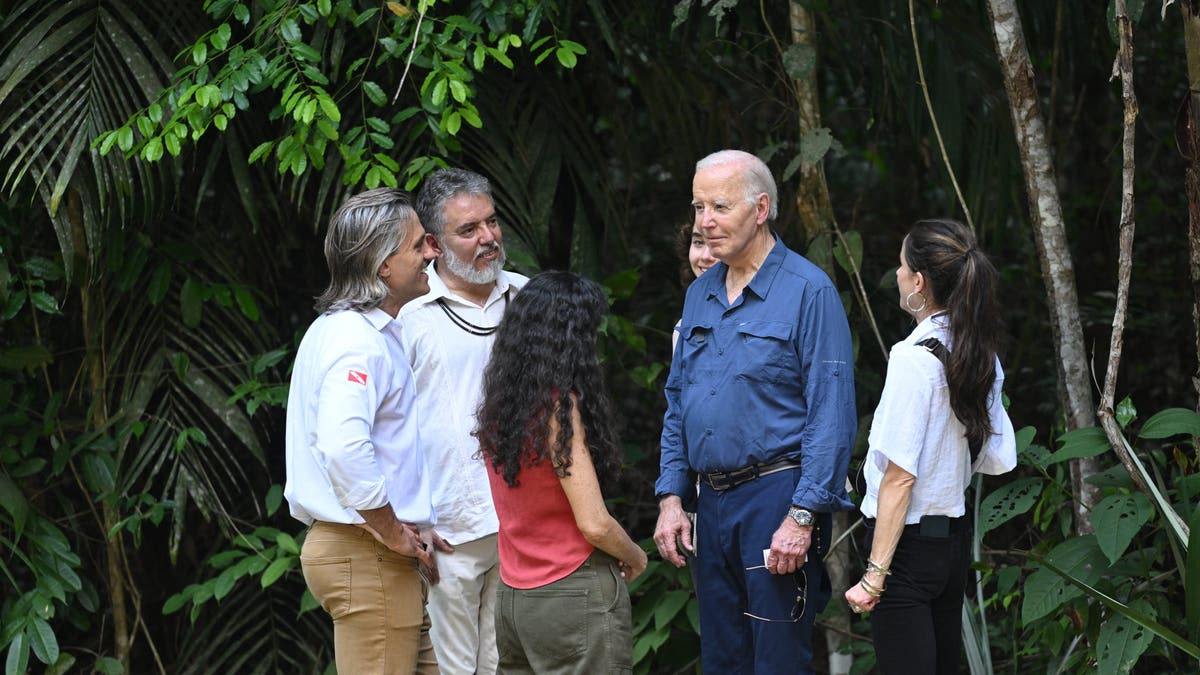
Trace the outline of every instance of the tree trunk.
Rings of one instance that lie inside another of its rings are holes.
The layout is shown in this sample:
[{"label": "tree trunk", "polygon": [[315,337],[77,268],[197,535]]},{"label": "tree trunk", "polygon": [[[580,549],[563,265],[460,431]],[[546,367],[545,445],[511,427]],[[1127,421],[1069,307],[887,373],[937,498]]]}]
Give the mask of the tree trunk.
[{"label": "tree trunk", "polygon": [[[835,279],[831,235],[834,228],[834,217],[822,160],[809,165],[801,164],[796,201],[800,222],[806,242],[811,250],[825,252],[821,259],[811,261],[824,269],[831,279]],[[847,610],[830,617],[829,624],[834,630],[824,630],[828,656],[827,661],[829,675],[847,675],[853,663],[852,655],[839,653],[851,631],[851,617]],[[814,66],[805,78],[794,80],[801,135],[821,127],[821,120],[816,70]],[[792,43],[807,45],[815,49],[816,33],[813,16],[799,0],[793,0],[788,4]],[[851,564],[849,546],[840,546],[825,558],[832,589],[844,589],[850,585]],[[838,539],[848,526],[850,517],[845,512],[833,515],[831,541]],[[825,246],[812,247],[811,243],[820,238],[825,239]]]},{"label": "tree trunk", "polygon": [[1189,205],[1189,225],[1188,236],[1190,256],[1190,276],[1193,292],[1193,305],[1192,310],[1195,333],[1195,344],[1197,367],[1193,375],[1193,385],[1197,395],[1196,411],[1200,411],[1200,0],[1186,0],[1179,4],[1183,20],[1189,85],[1189,89],[1177,131],[1177,143],[1187,161],[1185,188]]},{"label": "tree trunk", "polygon": [[1153,497],[1128,453],[1123,432],[1115,416],[1115,393],[1120,361],[1123,349],[1123,336],[1131,276],[1133,239],[1135,230],[1134,205],[1135,150],[1135,126],[1138,110],[1133,84],[1132,28],[1130,24],[1126,0],[1116,0],[1115,13],[1120,40],[1117,64],[1122,84],[1123,116],[1122,153],[1122,197],[1119,227],[1119,240],[1120,244],[1117,294],[1108,360],[1098,415],[1110,444],[1135,483],[1153,499]]},{"label": "tree trunk", "polygon": [[[1036,245],[1048,296],[1052,332],[1057,354],[1059,391],[1068,430],[1094,426],[1096,422],[1087,355],[1084,345],[1074,276],[1049,145],[1033,79],[1033,69],[1024,39],[1020,16],[1014,0],[987,0],[995,44],[1007,92],[1014,131],[1023,166]],[[1099,490],[1085,479],[1098,471],[1095,458],[1073,460],[1071,465],[1072,487],[1075,498],[1075,523],[1077,532],[1084,534],[1092,532],[1088,515],[1100,498]]]},{"label": "tree trunk", "polygon": [[[834,278],[831,234],[834,218],[822,161],[811,164],[802,163],[798,173],[799,183],[796,198],[799,219],[806,244],[810,245],[819,238],[824,238],[827,244],[814,249],[825,253],[822,260],[811,260]],[[814,66],[803,79],[794,80],[794,84],[799,113],[800,135],[822,127],[816,71]],[[813,15],[802,4],[800,0],[790,0],[789,13],[792,42],[816,49],[816,33]]]}]

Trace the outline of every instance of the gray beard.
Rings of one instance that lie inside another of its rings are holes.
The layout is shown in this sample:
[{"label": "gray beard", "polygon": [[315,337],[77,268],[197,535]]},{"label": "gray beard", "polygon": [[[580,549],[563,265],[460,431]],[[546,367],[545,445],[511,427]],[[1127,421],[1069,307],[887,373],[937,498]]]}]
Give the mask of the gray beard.
[{"label": "gray beard", "polygon": [[[477,285],[490,284],[496,281],[505,264],[506,258],[503,246],[497,245],[500,256],[495,260],[490,262],[482,269],[477,269],[474,265],[474,260],[465,261],[457,257],[444,241],[439,240],[443,249],[443,254],[440,261],[450,273],[469,284]],[[474,254],[478,256],[488,250],[481,247]]]}]

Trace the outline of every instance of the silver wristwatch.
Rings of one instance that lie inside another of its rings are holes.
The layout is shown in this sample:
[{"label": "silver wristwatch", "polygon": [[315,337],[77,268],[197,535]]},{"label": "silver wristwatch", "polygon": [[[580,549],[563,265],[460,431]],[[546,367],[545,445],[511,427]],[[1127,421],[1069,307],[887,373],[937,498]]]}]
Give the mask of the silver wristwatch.
[{"label": "silver wristwatch", "polygon": [[803,527],[813,526],[814,516],[813,512],[803,508],[792,506],[788,511],[787,515],[799,525]]}]

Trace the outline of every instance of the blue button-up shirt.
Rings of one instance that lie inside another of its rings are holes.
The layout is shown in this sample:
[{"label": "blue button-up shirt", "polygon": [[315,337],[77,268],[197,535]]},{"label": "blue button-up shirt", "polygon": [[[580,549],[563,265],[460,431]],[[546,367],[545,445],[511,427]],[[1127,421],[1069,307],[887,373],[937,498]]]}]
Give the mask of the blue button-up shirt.
[{"label": "blue button-up shirt", "polygon": [[786,247],[777,237],[774,246],[739,298],[729,304],[725,288],[727,265],[719,262],[693,283],[687,292],[678,341],[665,390],[668,405],[661,442],[660,474],[655,493],[685,496],[693,489],[694,472],[729,470],[790,458],[802,464],[792,503],[820,513],[853,509],[845,491],[845,480],[856,431],[852,345],[846,316],[837,291],[824,271]]}]

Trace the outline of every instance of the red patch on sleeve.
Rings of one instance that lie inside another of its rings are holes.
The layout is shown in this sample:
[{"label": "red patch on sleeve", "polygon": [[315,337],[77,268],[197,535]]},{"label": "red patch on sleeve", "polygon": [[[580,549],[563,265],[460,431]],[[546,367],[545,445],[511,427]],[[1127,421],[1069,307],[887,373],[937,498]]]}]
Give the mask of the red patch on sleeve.
[{"label": "red patch on sleeve", "polygon": [[367,382],[367,373],[349,369],[347,381],[366,386]]}]

